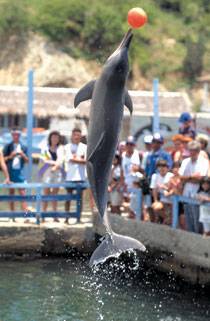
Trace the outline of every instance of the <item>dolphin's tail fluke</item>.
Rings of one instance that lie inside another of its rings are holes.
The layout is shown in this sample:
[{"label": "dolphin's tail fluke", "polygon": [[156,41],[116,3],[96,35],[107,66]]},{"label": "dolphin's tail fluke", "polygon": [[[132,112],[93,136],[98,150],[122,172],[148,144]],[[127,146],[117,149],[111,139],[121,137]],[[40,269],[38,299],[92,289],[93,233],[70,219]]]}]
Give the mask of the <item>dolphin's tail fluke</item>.
[{"label": "dolphin's tail fluke", "polygon": [[145,251],[146,249],[144,245],[140,242],[137,240],[130,237],[117,234],[113,232],[111,233],[107,233],[100,244],[93,253],[90,259],[89,265],[92,267],[97,265],[97,264],[105,262],[108,258],[115,257],[115,258],[119,257],[121,253],[132,249],[136,250]]}]

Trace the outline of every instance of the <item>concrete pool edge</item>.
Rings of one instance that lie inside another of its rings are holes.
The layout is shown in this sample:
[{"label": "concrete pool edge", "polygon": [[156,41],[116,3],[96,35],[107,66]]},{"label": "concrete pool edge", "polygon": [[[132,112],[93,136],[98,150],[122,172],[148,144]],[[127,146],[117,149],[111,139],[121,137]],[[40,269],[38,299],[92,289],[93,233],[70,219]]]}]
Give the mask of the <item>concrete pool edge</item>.
[{"label": "concrete pool edge", "polygon": [[[175,230],[167,226],[127,219],[116,215],[110,215],[110,221],[115,232],[133,237],[144,243],[148,250],[144,257],[144,262],[148,267],[153,266],[158,270],[167,273],[172,273],[192,284],[210,284],[210,238],[205,239],[200,235],[180,230]],[[67,225],[60,223],[54,224],[51,222],[39,225],[33,224],[0,222],[0,258],[7,256],[14,257],[18,255],[34,257],[47,255],[52,256],[68,256],[72,249],[76,249],[82,255],[89,255],[96,247],[96,235],[103,235],[104,230],[97,219],[97,215],[93,215],[94,219],[92,224],[92,214],[90,214],[91,219],[80,224],[75,224]]]}]

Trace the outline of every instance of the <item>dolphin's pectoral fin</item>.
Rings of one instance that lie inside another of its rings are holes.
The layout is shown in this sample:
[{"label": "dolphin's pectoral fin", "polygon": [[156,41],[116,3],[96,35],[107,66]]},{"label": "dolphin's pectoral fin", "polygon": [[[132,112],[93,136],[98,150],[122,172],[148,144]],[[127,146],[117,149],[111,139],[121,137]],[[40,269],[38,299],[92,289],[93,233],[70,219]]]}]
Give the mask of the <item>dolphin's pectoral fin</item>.
[{"label": "dolphin's pectoral fin", "polygon": [[74,105],[75,109],[82,101],[84,101],[88,100],[92,98],[92,95],[94,87],[96,80],[93,80],[89,82],[79,90],[74,99]]},{"label": "dolphin's pectoral fin", "polygon": [[133,111],[133,105],[132,100],[129,94],[127,89],[125,89],[125,94],[124,92],[125,99],[125,103],[124,101],[125,106],[129,109],[131,115]]},{"label": "dolphin's pectoral fin", "polygon": [[98,141],[90,155],[89,155],[87,160],[91,162],[94,160],[94,156],[98,150],[99,148],[100,150],[100,145],[102,145],[105,138],[105,133],[103,132],[100,137]]}]

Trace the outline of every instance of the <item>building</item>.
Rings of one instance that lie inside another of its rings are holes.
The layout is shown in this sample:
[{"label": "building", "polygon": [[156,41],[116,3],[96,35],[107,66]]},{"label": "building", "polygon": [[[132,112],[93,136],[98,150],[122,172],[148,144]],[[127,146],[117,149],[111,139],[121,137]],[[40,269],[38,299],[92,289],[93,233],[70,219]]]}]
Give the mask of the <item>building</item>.
[{"label": "building", "polygon": [[[62,131],[69,131],[74,125],[82,126],[85,131],[88,123],[89,108],[90,102],[84,102],[75,110],[73,106],[73,102],[77,89],[71,88],[58,88],[36,87],[34,89],[34,106],[33,110],[34,118],[34,127],[41,127],[47,129],[58,129]],[[7,129],[16,126],[22,128],[26,127],[27,107],[27,96],[28,88],[26,87],[8,86],[0,86],[0,127]],[[183,111],[191,111],[191,102],[186,94],[177,92],[159,92],[159,109],[160,115],[165,114],[177,117]],[[134,107],[133,118],[140,116],[141,117],[151,117],[153,113],[153,92],[145,91],[129,91],[132,98]],[[130,131],[131,124],[128,110],[125,107],[125,114],[123,126],[122,136],[126,136]]]}]

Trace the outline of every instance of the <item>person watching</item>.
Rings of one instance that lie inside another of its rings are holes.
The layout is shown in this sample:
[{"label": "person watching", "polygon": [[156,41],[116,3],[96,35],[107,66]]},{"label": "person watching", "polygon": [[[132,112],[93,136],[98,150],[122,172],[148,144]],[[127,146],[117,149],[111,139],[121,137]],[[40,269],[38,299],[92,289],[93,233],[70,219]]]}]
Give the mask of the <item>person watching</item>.
[{"label": "person watching", "polygon": [[[86,181],[86,159],[87,147],[85,143],[84,145],[81,141],[82,136],[81,131],[79,128],[75,128],[72,131],[71,138],[69,139],[72,141],[68,144],[64,146],[64,157],[66,172],[66,182],[81,183]],[[65,206],[65,211],[69,213],[70,207],[70,201],[66,201]],[[73,191],[71,188],[67,188],[67,193],[72,193]],[[66,224],[68,224],[68,216],[65,221]],[[82,199],[82,194],[81,196],[81,201]]]},{"label": "person watching", "polygon": [[188,112],[183,112],[180,116],[178,122],[180,123],[179,130],[179,134],[181,134],[185,136],[192,137],[190,138],[195,139],[196,133],[196,132],[193,125],[193,120],[191,116]]},{"label": "person watching", "polygon": [[[194,198],[198,191],[199,190],[200,182],[202,178],[208,175],[209,167],[209,161],[200,154],[201,147],[200,143],[196,141],[188,142],[188,149],[190,153],[190,157],[183,160],[179,171],[180,177],[183,184],[184,184],[183,195],[190,198]],[[187,230],[192,232],[199,233],[200,230],[199,225],[199,206],[197,205],[186,203],[184,206],[184,211],[186,223]]]},{"label": "person watching", "polygon": [[[24,165],[28,162],[27,149],[20,141],[21,133],[19,130],[15,129],[14,128],[11,132],[12,137],[12,141],[4,146],[3,151],[4,159],[8,168],[9,175],[10,179],[13,183],[24,183],[25,181],[24,170]],[[22,202],[21,205],[23,211],[27,212],[28,208],[26,202]],[[9,202],[10,210],[14,212],[15,208],[14,202]],[[25,196],[25,189],[18,189],[20,195]],[[16,190],[12,188],[8,190],[10,195],[14,195]]]},{"label": "person watching", "polygon": [[152,176],[155,172],[156,172],[157,168],[156,164],[159,159],[164,160],[167,162],[167,165],[169,169],[172,167],[172,159],[170,154],[163,149],[164,140],[160,133],[156,133],[153,135],[152,146],[152,150],[151,154],[148,155],[146,165],[145,171],[146,175],[150,180]]}]

